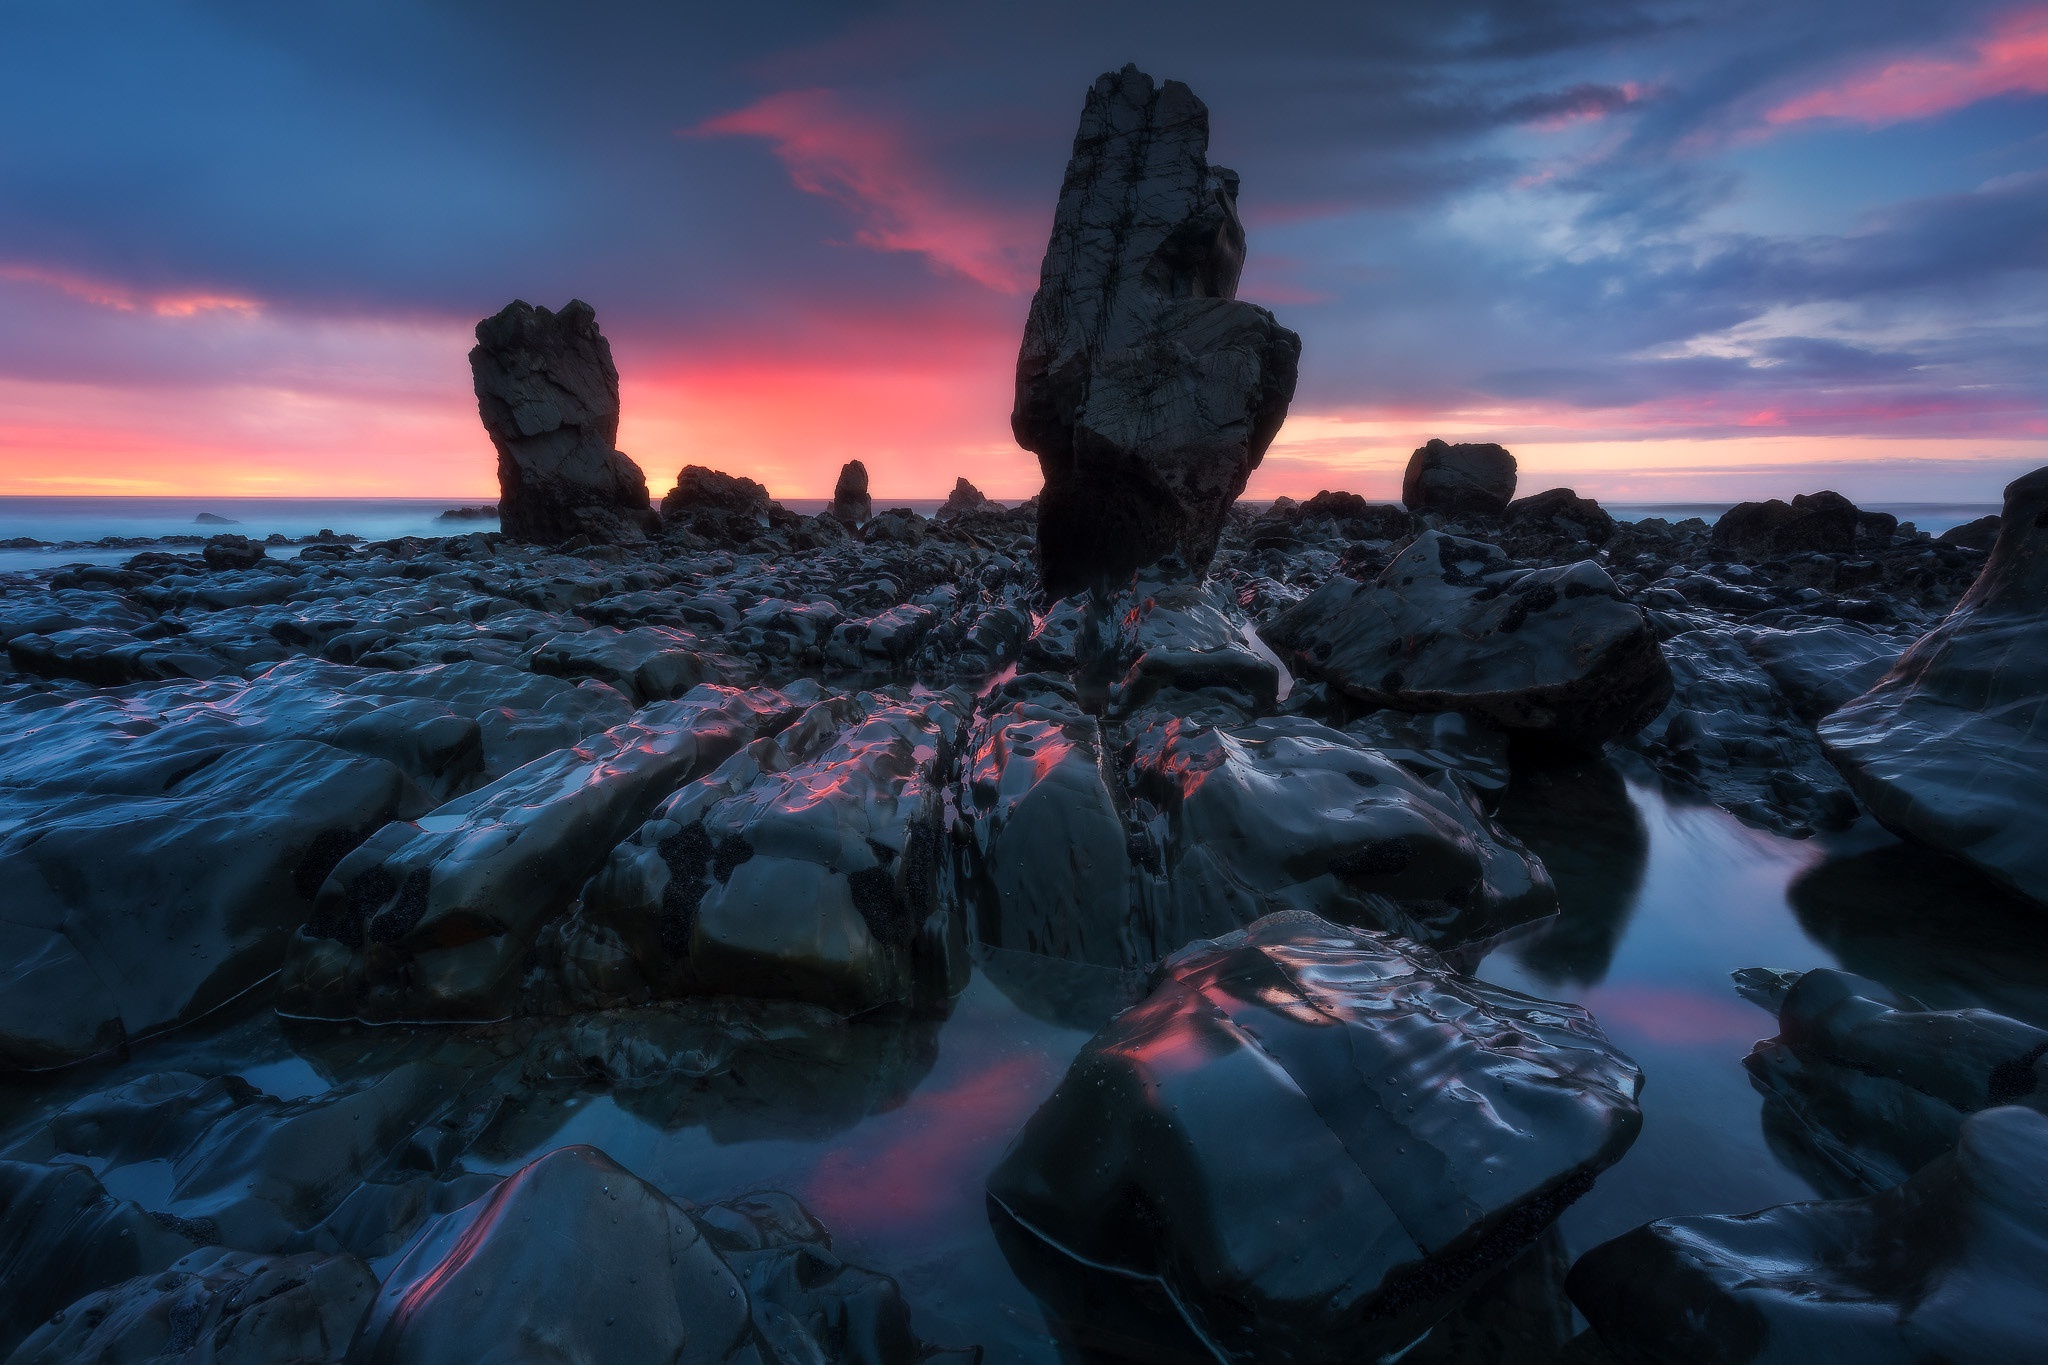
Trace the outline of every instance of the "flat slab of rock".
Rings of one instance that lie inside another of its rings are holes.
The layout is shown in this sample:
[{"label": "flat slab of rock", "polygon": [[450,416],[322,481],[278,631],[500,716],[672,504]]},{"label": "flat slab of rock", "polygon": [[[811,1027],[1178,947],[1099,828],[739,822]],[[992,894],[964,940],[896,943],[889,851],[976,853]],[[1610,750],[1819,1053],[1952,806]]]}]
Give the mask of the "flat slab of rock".
[{"label": "flat slab of rock", "polygon": [[1895,832],[1965,859],[2022,894],[2048,905],[2048,773],[2048,468],[2009,484],[1998,539],[1977,580],[1949,617],[1911,647],[1870,691],[1833,712],[1820,726],[1821,742],[1874,815]]},{"label": "flat slab of rock", "polygon": [[1927,1361],[2018,1362],[2037,1360],[2048,1337],[2048,1172],[2040,1156],[2048,1147],[2048,1117],[2031,1109],[2003,1106],[1966,1119],[1955,1151],[1927,1165],[1903,1186],[1861,1199],[1785,1205],[1746,1215],[1673,1218],[1649,1224],[1584,1253],[1567,1277],[1567,1290],[1605,1345],[1624,1361],[1679,1365],[1805,1365],[1822,1360],[1856,1361],[1859,1365],[1920,1365]]},{"label": "flat slab of rock", "polygon": [[1403,1348],[1453,1307],[1470,1284],[1524,1248],[1630,1146],[1638,1130],[1640,1072],[1605,1040],[1586,1013],[1460,977],[1425,948],[1290,913],[1216,941],[1196,944],[1162,964],[1151,995],[1113,1020],[1086,1048],[988,1180],[999,1226],[1010,1220],[1013,1263],[1057,1310],[1127,1316],[1111,1330],[1134,1331],[1139,1306],[1185,1323],[1220,1360],[1356,1361]]},{"label": "flat slab of rock", "polygon": [[660,528],[641,469],[615,448],[620,411],[618,371],[589,304],[574,299],[558,313],[518,301],[478,324],[470,361],[480,415],[498,453],[501,527],[507,536],[551,545],[581,534],[600,544],[641,541]]},{"label": "flat slab of rock", "polygon": [[1371,586],[1340,575],[1266,626],[1263,635],[1295,672],[1321,678],[1365,704],[1409,711],[1457,710],[1485,717],[1510,730],[1537,732],[1566,743],[1594,746],[1637,730],[1660,711],[1671,696],[1672,678],[1647,615],[1627,599],[1602,567],[1589,561],[1553,568],[1518,571],[1492,545],[1427,530],[1396,558]]},{"label": "flat slab of rock", "polygon": [[1019,356],[1012,430],[1020,445],[1038,455],[1045,481],[1038,516],[1041,569],[1049,596],[1058,597],[1173,555],[1200,569],[1215,553],[1225,515],[1280,428],[1296,382],[1300,340],[1261,308],[1235,300],[1246,249],[1237,211],[1238,176],[1207,163],[1208,110],[1184,84],[1161,83],[1129,66],[1101,77],[1087,96]]}]

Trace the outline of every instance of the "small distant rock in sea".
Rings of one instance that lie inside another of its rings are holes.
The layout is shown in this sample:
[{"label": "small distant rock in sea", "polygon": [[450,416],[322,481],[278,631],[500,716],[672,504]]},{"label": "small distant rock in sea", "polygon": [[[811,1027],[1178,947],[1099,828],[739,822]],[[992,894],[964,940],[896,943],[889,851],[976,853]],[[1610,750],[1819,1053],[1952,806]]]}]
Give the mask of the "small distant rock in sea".
[{"label": "small distant rock in sea", "polygon": [[195,524],[210,525],[235,525],[242,524],[237,520],[209,512],[199,512],[194,519]]},{"label": "small distant rock in sea", "polygon": [[496,504],[488,505],[456,507],[443,511],[435,518],[439,521],[499,520],[499,511]]}]

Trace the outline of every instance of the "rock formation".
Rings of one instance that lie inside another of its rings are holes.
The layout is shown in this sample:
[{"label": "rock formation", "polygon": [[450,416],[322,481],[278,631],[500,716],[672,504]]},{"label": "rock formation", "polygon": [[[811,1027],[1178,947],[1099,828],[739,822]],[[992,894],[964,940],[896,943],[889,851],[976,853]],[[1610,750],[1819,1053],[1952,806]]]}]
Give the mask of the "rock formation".
[{"label": "rock formation", "polygon": [[674,488],[662,499],[661,514],[664,522],[702,512],[712,512],[751,520],[758,524],[765,523],[771,503],[767,488],[753,479],[731,475],[702,466],[688,465],[679,470]]},{"label": "rock formation", "polygon": [[1087,97],[1019,355],[1012,429],[1020,445],[1038,455],[1045,481],[1039,508],[1040,567],[1048,593],[1056,598],[1176,554],[1194,569],[1206,568],[1215,550],[1226,513],[1280,428],[1294,389],[1300,342],[1265,310],[1234,299],[1246,249],[1237,211],[1238,175],[1207,163],[1208,111],[1184,84],[1153,79],[1131,66],[1099,78]]},{"label": "rock formation", "polygon": [[2041,833],[2048,816],[2048,467],[2009,484],[1997,541],[1977,580],[1946,620],[1911,647],[1870,691],[1827,718],[1819,732],[1828,751],[1877,818],[1898,833],[1961,856],[2034,900],[2048,904],[2048,842]]},{"label": "rock formation", "polygon": [[581,534],[600,544],[640,541],[660,528],[641,469],[615,448],[620,409],[617,369],[590,305],[575,299],[558,314],[517,301],[478,324],[470,361],[480,414],[499,456],[500,512],[503,533],[521,540],[553,545]]},{"label": "rock formation", "polygon": [[1450,443],[1434,438],[1413,452],[1403,478],[1402,501],[1410,510],[1419,514],[1435,513],[1453,517],[1497,518],[1507,511],[1516,490],[1517,464],[1507,449],[1492,443]]},{"label": "rock formation", "polygon": [[941,518],[951,519],[973,514],[990,508],[990,502],[977,488],[964,477],[958,477],[953,490],[937,514]]},{"label": "rock formation", "polygon": [[1359,1361],[1401,1349],[1452,1308],[1478,1278],[1522,1250],[1632,1144],[1640,1125],[1640,1072],[1578,1011],[1458,976],[1427,949],[1297,912],[1271,916],[1227,938],[1193,944],[1160,965],[1151,994],[1095,1036],[987,1181],[1021,1275],[1058,1308],[1099,1320],[1102,1330],[1161,1340],[1156,1322],[1186,1321],[1218,1360]]},{"label": "rock formation", "polygon": [[874,515],[867,471],[862,461],[852,460],[844,465],[836,481],[830,511],[832,515],[849,527],[858,528]]},{"label": "rock formation", "polygon": [[2037,1359],[2048,1336],[2048,1185],[2040,1157],[2048,1138],[2048,1116],[2024,1107],[2001,1107],[1965,1119],[1957,1149],[1925,1166],[1904,1185],[1863,1199],[1786,1205],[1740,1216],[1700,1216],[1659,1220],[1586,1252],[1567,1277],[1568,1291],[1599,1337],[1621,1360],[1674,1365],[1807,1365],[1824,1358],[1868,1365],[1917,1365],[1921,1361],[2018,1362]]},{"label": "rock formation", "polygon": [[1414,711],[1461,710],[1485,716],[1508,729],[1539,732],[1570,744],[1594,745],[1634,732],[1658,712],[1671,696],[1672,678],[1645,612],[1628,602],[1604,569],[1590,561],[1554,569],[1516,571],[1492,545],[1427,531],[1391,563],[1371,587],[1340,575],[1268,626],[1266,637],[1293,667],[1328,680],[1366,704]]}]

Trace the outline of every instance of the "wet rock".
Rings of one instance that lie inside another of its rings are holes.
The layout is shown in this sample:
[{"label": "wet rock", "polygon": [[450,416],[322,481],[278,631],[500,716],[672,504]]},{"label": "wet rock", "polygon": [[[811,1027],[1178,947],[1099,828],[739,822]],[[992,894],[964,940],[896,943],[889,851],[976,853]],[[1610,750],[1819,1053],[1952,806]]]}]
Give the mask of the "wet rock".
[{"label": "wet rock", "polygon": [[1870,691],[1836,711],[1819,728],[1824,746],[1874,815],[1896,832],[1960,856],[2035,901],[2048,902],[2048,841],[2039,837],[2048,798],[2048,468],[2009,484],[1999,539],[1975,584],[1945,621],[1911,647]]},{"label": "wet rock", "polygon": [[1779,1015],[1780,1035],[1757,1044],[1744,1063],[1769,1105],[1768,1129],[1802,1149],[1801,1168],[1822,1168],[1822,1187],[1860,1193],[1888,1188],[1954,1146],[1966,1114],[2016,1102],[2048,1111],[2048,1031],[1983,1009],[1933,1010],[1874,981],[1826,968],[1793,975],[1756,969],[1736,974],[1739,990]]},{"label": "wet rock", "polygon": [[322,1224],[377,1183],[412,1175],[430,1180],[447,1175],[474,1130],[462,1127],[462,1075],[446,1067],[405,1063],[369,1081],[347,1083],[306,1100],[279,1100],[232,1076],[209,1078],[183,1073],[157,1073],[73,1102],[6,1152],[11,1160],[91,1162],[109,1180],[157,1187],[146,1198],[151,1217],[199,1242],[250,1251],[341,1250]]},{"label": "wet rock", "polygon": [[688,1361],[841,1360],[869,1365],[914,1365],[928,1357],[894,1281],[841,1262],[818,1223],[787,1195],[768,1193],[701,1208],[681,1206],[589,1146],[570,1146],[536,1159],[478,1202],[441,1220],[402,1259],[386,1281],[352,1358],[368,1363],[398,1361],[453,1365],[492,1357],[508,1341],[545,1343],[555,1358]]},{"label": "wet rock", "polygon": [[210,538],[202,548],[202,557],[209,568],[219,571],[249,569],[264,561],[267,555],[264,544],[236,534],[219,534]]},{"label": "wet rock", "polygon": [[626,696],[608,684],[589,679],[576,683],[500,665],[470,660],[397,672],[376,672],[348,683],[343,690],[354,696],[400,698],[407,697],[437,702],[460,714],[475,717],[484,756],[480,777],[491,781],[534,759],[579,742],[627,719],[633,706]]},{"label": "wet rock", "polygon": [[1508,734],[1485,721],[1454,711],[1416,714],[1382,709],[1343,726],[1344,733],[1422,777],[1432,779],[1439,773],[1449,773],[1475,792],[1492,795],[1507,787],[1510,778]]},{"label": "wet rock", "polygon": [[0,1297],[0,1351],[10,1352],[28,1335],[81,1297],[134,1276],[159,1271],[193,1250],[195,1241],[153,1219],[133,1203],[108,1196],[98,1179],[82,1166],[0,1161],[0,1281],[7,1289]]},{"label": "wet rock", "polygon": [[1087,96],[1020,353],[1012,427],[1019,444],[1037,454],[1045,480],[1038,512],[1040,567],[1049,597],[1112,580],[1173,554],[1199,570],[1214,553],[1228,511],[1278,431],[1294,389],[1300,342],[1268,312],[1234,298],[1246,251],[1237,209],[1238,176],[1207,164],[1208,111],[1183,83],[1154,81],[1133,66],[1100,77]]},{"label": "wet rock", "polygon": [[1107,1329],[1182,1319],[1217,1358],[1237,1360],[1356,1360],[1403,1348],[1445,1315],[1478,1280],[1525,1248],[1634,1141],[1640,1073],[1605,1041],[1586,1014],[1456,976],[1426,949],[1292,913],[1184,951],[1162,964],[1153,993],[1097,1034],[988,1179],[993,1212],[1021,1275],[1058,1313],[1089,1315]]},{"label": "wet rock", "polygon": [[995,506],[972,484],[964,477],[958,477],[953,489],[937,514],[940,519],[955,519],[984,512]]},{"label": "wet rock", "polygon": [[1951,528],[1941,533],[1938,539],[1945,544],[1951,544],[1988,552],[1993,549],[2001,529],[2002,519],[1994,513]]},{"label": "wet rock", "polygon": [[617,368],[589,304],[574,299],[559,314],[518,301],[478,324],[470,362],[482,420],[498,453],[501,525],[507,536],[553,545],[581,534],[597,544],[641,541],[660,528],[641,469],[615,448],[620,410]]},{"label": "wet rock", "polygon": [[1745,648],[1774,683],[1795,712],[1811,724],[1867,690],[1894,664],[1901,650],[1900,641],[1851,625],[1829,625],[1779,630],[1750,630],[1739,635]]},{"label": "wet rock", "polygon": [[1150,961],[1197,938],[1226,934],[1276,910],[1304,910],[1338,923],[1388,930],[1434,946],[1478,941],[1555,910],[1555,896],[1540,863],[1487,822],[1455,779],[1426,780],[1357,740],[1302,717],[1276,717],[1215,728],[1180,717],[1134,728],[1122,756],[1142,858],[1153,876],[1142,881],[1136,936],[1144,952],[1127,965]]},{"label": "wet rock", "polygon": [[844,464],[835,483],[833,497],[829,510],[832,516],[848,527],[859,528],[873,516],[873,507],[869,489],[868,473],[862,461],[852,460]]},{"label": "wet rock", "polygon": [[1664,641],[1663,653],[1671,669],[1675,688],[1670,704],[1637,735],[1635,744],[1666,776],[1695,789],[1746,822],[1798,838],[1851,824],[1860,812],[1854,797],[1822,750],[1812,730],[1791,707],[1739,638],[1720,631],[1691,631]]},{"label": "wet rock", "polygon": [[592,963],[591,983],[608,998],[629,1000],[700,993],[808,1000],[848,1012],[919,997],[943,999],[964,984],[964,929],[936,895],[946,752],[958,723],[941,701],[906,702],[865,694],[821,702],[776,740],[759,740],[671,799],[617,851],[586,893],[564,957]]},{"label": "wet rock", "polygon": [[142,1276],[85,1296],[29,1337],[9,1359],[11,1365],[72,1365],[76,1362],[158,1361],[216,1365],[339,1365],[378,1288],[368,1268],[353,1257],[310,1254],[271,1257],[208,1247],[180,1259],[160,1274]]},{"label": "wet rock", "polygon": [[35,1069],[76,1062],[190,1020],[235,999],[275,971],[326,870],[374,828],[410,806],[418,791],[393,764],[304,739],[166,753],[161,762],[116,768],[82,787],[52,782],[0,790],[0,880],[9,888],[0,925],[0,1070]]},{"label": "wet rock", "polygon": [[1109,604],[1116,631],[1115,662],[1123,671],[1111,694],[1112,709],[1123,715],[1147,704],[1171,708],[1198,705],[1204,694],[1219,697],[1249,715],[1276,706],[1280,677],[1279,664],[1259,644],[1249,621],[1218,585],[1141,579],[1136,586]]},{"label": "wet rock", "polygon": [[2039,1155],[2048,1140],[2048,1117],[2029,1109],[2002,1106],[1966,1119],[1955,1152],[1932,1162],[1901,1187],[1861,1199],[1784,1205],[1749,1215],[1677,1218],[1652,1223],[1586,1252],[1567,1277],[1569,1294],[1607,1346],[1626,1362],[1808,1362],[1822,1357],[1886,1365],[1930,1361],[2017,1362],[2035,1359],[2048,1330],[2048,1188]]},{"label": "wet rock", "polygon": [[1411,512],[1456,517],[1498,518],[1504,514],[1513,500],[1517,471],[1516,460],[1504,447],[1489,443],[1447,443],[1434,437],[1412,453],[1403,478],[1402,501]]},{"label": "wet rock", "polygon": [[313,1017],[382,1019],[494,1018],[509,1010],[524,957],[542,928],[566,909],[576,889],[665,795],[727,758],[755,735],[787,722],[797,705],[781,693],[705,686],[679,700],[645,708],[630,722],[539,759],[415,822],[387,824],[335,866],[292,945],[278,989],[280,1010]]},{"label": "wet rock", "polygon": [[824,661],[829,667],[850,671],[896,672],[904,668],[937,619],[931,608],[905,603],[869,618],[837,624],[824,648]]},{"label": "wet rock", "polygon": [[676,698],[703,683],[727,684],[746,681],[741,668],[706,649],[702,640],[689,633],[656,626],[642,626],[624,630],[602,627],[556,636],[539,645],[530,655],[529,665],[534,672],[568,679],[593,678],[611,685],[637,705]]},{"label": "wet rock", "polygon": [[1325,679],[1359,702],[1409,711],[1458,710],[1485,717],[1510,730],[1536,732],[1566,744],[1594,745],[1636,731],[1670,699],[1671,677],[1648,619],[1597,564],[1587,561],[1560,568],[1517,570],[1491,545],[1426,531],[1369,586],[1339,575],[1302,603],[1283,611],[1262,633],[1295,672]]},{"label": "wet rock", "polygon": [[1048,692],[994,710],[974,729],[963,767],[960,813],[968,820],[977,937],[990,946],[1113,967],[1148,962],[1157,953],[1132,916],[1132,866],[1118,778],[1098,720],[1082,711],[1071,698]]}]

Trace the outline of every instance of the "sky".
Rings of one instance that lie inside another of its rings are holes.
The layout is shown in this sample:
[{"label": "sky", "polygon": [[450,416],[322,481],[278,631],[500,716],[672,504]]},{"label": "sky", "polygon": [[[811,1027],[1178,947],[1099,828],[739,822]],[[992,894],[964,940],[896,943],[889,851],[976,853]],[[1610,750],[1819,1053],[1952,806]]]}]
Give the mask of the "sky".
[{"label": "sky", "polygon": [[1291,417],[1248,490],[1254,497],[1342,488],[1392,498],[1409,451],[1429,437],[1504,442],[1520,459],[1524,492],[1561,483],[1609,501],[1735,500],[1833,487],[1863,501],[1984,501],[2048,452],[2048,3],[1890,0],[1342,0],[1316,4],[790,0],[766,4],[0,0],[0,493],[492,497],[496,479],[465,359],[476,321],[511,301],[592,303],[622,371],[621,445],[662,493],[684,463],[751,475],[782,497],[825,497],[843,460],[863,459],[879,497],[940,497],[961,474],[999,499],[1036,492],[1037,466],[1007,430],[1015,355],[1082,100],[1095,76],[1128,63],[1189,84],[1211,109],[1211,161],[1237,169],[1251,255],[1239,296],[1269,307],[1304,340]]}]

